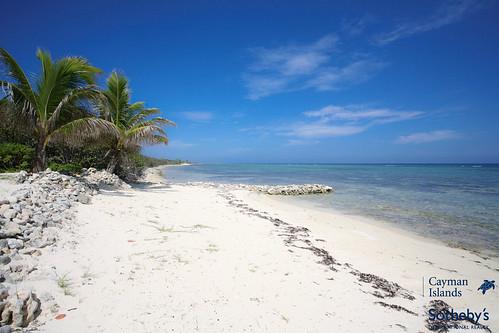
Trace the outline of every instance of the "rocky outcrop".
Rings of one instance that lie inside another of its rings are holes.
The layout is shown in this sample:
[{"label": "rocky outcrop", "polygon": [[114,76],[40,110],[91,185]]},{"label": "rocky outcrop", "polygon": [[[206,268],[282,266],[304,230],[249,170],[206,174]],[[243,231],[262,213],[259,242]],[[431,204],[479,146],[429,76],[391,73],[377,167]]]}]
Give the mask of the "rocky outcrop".
[{"label": "rocky outcrop", "polygon": [[262,192],[271,195],[297,195],[318,194],[322,194],[329,193],[333,191],[332,187],[320,184],[302,184],[300,185],[293,184],[289,185],[278,185],[274,186],[264,185],[246,185],[245,188],[252,191]]},{"label": "rocky outcrop", "polygon": [[95,185],[99,188],[116,189],[130,186],[121,180],[117,175],[110,173],[104,170],[98,170],[94,168],[90,168],[86,169],[82,169],[81,177],[88,183]]},{"label": "rocky outcrop", "polygon": [[333,192],[335,188],[321,184],[301,184],[279,185],[259,185],[237,184],[223,184],[207,182],[188,182],[187,185],[201,186],[221,188],[231,190],[235,190],[242,189],[251,191],[260,192],[271,195],[284,195],[291,196],[315,194],[324,194]]},{"label": "rocky outcrop", "polygon": [[18,290],[18,283],[23,280],[36,269],[37,261],[37,256],[41,255],[41,249],[52,245],[57,241],[58,230],[73,219],[73,212],[72,208],[76,203],[87,204],[91,202],[91,198],[102,188],[120,188],[126,186],[117,176],[109,173],[90,168],[83,171],[80,176],[69,176],[48,170],[44,172],[31,174],[24,172],[18,173],[16,180],[21,186],[6,198],[0,198],[0,332],[8,332],[9,327],[25,327],[36,318],[40,310],[41,302],[32,291]]}]

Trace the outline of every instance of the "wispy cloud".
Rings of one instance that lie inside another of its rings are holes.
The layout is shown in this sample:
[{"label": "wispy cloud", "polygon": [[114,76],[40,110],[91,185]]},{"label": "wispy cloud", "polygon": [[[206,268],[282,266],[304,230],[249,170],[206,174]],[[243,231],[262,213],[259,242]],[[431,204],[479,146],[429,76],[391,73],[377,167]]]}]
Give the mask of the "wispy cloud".
[{"label": "wispy cloud", "polygon": [[365,81],[382,68],[386,64],[365,56],[361,57],[353,56],[342,64],[334,64],[332,56],[337,47],[338,37],[333,34],[325,36],[313,43],[300,45],[290,45],[273,48],[256,48],[251,51],[255,61],[249,67],[248,71],[243,75],[248,91],[248,98],[255,100],[278,93],[308,89],[313,89],[321,91],[331,90]]},{"label": "wispy cloud", "polygon": [[303,113],[304,118],[300,121],[292,122],[275,126],[260,126],[252,128],[241,129],[241,131],[251,131],[259,133],[262,135],[278,135],[291,137],[287,144],[308,144],[312,142],[318,143],[314,139],[333,137],[349,136],[361,133],[366,131],[372,127],[385,124],[416,119],[422,116],[425,113],[418,111],[407,111],[384,108],[375,108],[362,105],[351,105],[345,106],[329,105],[320,109],[307,111]]},{"label": "wispy cloud", "polygon": [[304,112],[304,116],[318,118],[323,122],[326,122],[334,120],[351,121],[351,122],[368,121],[378,123],[387,123],[413,119],[421,116],[424,112],[416,111],[403,111],[384,108],[373,108],[360,105],[341,106],[329,105],[318,110],[315,110]]},{"label": "wispy cloud", "polygon": [[325,91],[336,90],[349,85],[361,83],[367,81],[381,69],[386,66],[386,63],[369,59],[360,60],[352,62],[342,67],[325,67],[321,69],[321,71],[317,73],[307,81],[303,88],[314,88],[320,91]]},{"label": "wispy cloud", "polygon": [[302,123],[296,124],[288,129],[286,132],[286,135],[299,137],[302,138],[318,138],[331,137],[348,136],[360,133],[366,130],[368,128],[366,126],[358,125],[337,125],[326,123],[319,123]]},{"label": "wispy cloud", "polygon": [[349,36],[355,36],[361,34],[365,30],[367,25],[373,22],[373,17],[370,15],[366,14],[366,15],[359,17],[351,19],[344,19],[342,22],[341,27],[341,31],[345,34]]},{"label": "wispy cloud", "polygon": [[458,133],[452,130],[435,130],[437,131],[415,133],[405,136],[401,136],[398,138],[397,143],[404,144],[414,144],[427,143],[446,140],[455,139],[459,137]]},{"label": "wispy cloud", "polygon": [[213,118],[213,113],[209,112],[201,111],[194,111],[190,112],[182,112],[181,115],[187,119],[191,121],[198,122],[208,122],[212,120]]},{"label": "wispy cloud", "polygon": [[399,24],[391,31],[377,35],[374,39],[374,43],[378,45],[385,45],[400,39],[408,37],[417,34],[430,31],[451,24],[460,20],[467,14],[475,10],[480,4],[480,0],[450,0],[442,3],[438,9],[428,18],[425,20],[417,22],[407,22]]},{"label": "wispy cloud", "polygon": [[369,128],[376,125],[402,121],[418,118],[424,113],[417,111],[403,111],[384,108],[374,108],[361,105],[340,106],[334,105],[329,105],[320,109],[308,111],[303,113],[307,118],[311,118],[312,121],[295,124],[288,130],[287,134],[293,136],[304,138],[312,138],[329,137],[348,136],[364,132]]}]

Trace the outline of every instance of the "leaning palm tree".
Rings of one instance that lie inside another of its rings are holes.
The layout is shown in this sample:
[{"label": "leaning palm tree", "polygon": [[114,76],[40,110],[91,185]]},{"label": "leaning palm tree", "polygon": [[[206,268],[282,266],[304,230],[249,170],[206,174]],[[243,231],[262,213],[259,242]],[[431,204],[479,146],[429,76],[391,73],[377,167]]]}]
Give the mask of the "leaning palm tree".
[{"label": "leaning palm tree", "polygon": [[47,51],[38,50],[36,54],[41,63],[41,74],[30,79],[10,54],[0,47],[0,70],[4,69],[3,77],[7,80],[0,80],[0,85],[3,89],[3,103],[10,103],[15,121],[32,129],[36,143],[33,170],[37,172],[46,169],[47,165],[46,150],[48,143],[52,141],[63,141],[69,144],[75,144],[87,138],[99,136],[102,131],[111,132],[115,130],[105,122],[92,114],[92,101],[99,99],[100,93],[94,84],[96,75],[100,70],[90,65],[86,59],[79,57],[65,57],[54,62]]},{"label": "leaning palm tree", "polygon": [[106,88],[102,93],[104,97],[100,107],[101,117],[107,121],[115,130],[104,140],[108,148],[107,155],[109,159],[107,171],[112,173],[125,162],[130,154],[139,151],[142,144],[168,144],[168,139],[165,131],[163,125],[171,125],[175,126],[175,123],[165,118],[157,116],[161,110],[154,108],[145,108],[144,102],[140,102],[130,103],[130,93],[128,81],[125,76],[115,71],[107,78]]}]

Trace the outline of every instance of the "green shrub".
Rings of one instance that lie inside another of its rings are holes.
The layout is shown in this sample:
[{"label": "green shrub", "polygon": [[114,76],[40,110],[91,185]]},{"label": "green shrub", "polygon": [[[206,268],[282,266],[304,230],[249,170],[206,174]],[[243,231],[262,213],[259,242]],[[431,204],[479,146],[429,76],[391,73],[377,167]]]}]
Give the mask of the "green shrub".
[{"label": "green shrub", "polygon": [[71,174],[80,173],[82,168],[81,164],[77,163],[67,163],[63,164],[54,162],[50,162],[48,166],[52,171],[57,171],[64,174]]},{"label": "green shrub", "polygon": [[4,143],[0,145],[0,172],[11,172],[23,170],[30,170],[32,163],[34,153],[34,149],[28,146],[22,144],[12,143]]}]

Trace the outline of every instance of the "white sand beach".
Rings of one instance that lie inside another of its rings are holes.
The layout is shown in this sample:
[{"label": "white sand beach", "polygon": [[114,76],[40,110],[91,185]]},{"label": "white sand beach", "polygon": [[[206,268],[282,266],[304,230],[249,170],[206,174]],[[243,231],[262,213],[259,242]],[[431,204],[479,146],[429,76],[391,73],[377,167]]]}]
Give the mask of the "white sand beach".
[{"label": "white sand beach", "polygon": [[239,190],[231,191],[215,187],[152,183],[130,189],[102,191],[87,205],[77,204],[75,224],[61,228],[55,245],[41,249],[37,269],[18,285],[20,289],[33,288],[40,295],[47,293],[52,296],[42,300],[42,312],[34,324],[40,332],[426,332],[427,307],[432,298],[423,295],[423,280],[431,276],[441,279],[469,279],[462,298],[440,298],[457,310],[469,309],[479,312],[486,308],[491,318],[485,322],[493,332],[499,328],[499,294],[496,289],[484,295],[476,290],[483,280],[497,277],[499,265],[497,260],[435,242],[373,222],[337,213],[293,205],[278,198]]}]

